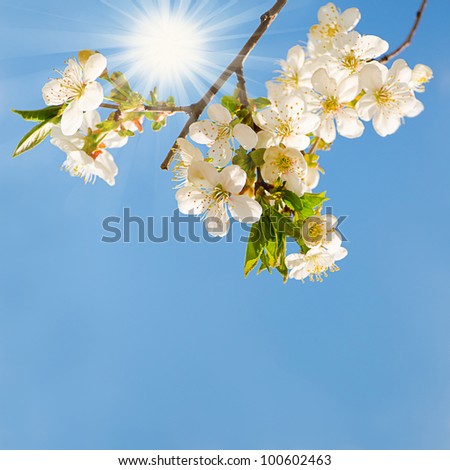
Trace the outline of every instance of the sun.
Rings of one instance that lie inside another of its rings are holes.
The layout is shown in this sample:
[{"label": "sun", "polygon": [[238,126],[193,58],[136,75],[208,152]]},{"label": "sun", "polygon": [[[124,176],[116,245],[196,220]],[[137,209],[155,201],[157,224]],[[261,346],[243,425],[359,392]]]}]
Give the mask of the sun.
[{"label": "sun", "polygon": [[205,92],[206,85],[213,83],[232,58],[230,50],[241,43],[240,37],[232,33],[235,28],[254,19],[254,14],[248,10],[236,14],[236,0],[225,2],[218,0],[151,0],[130,2],[125,10],[122,2],[117,3],[112,0],[101,1],[121,15],[116,18],[117,27],[113,35],[108,34],[110,64],[122,68],[128,77],[138,86],[148,92],[157,86],[161,99],[173,94],[178,102],[190,102],[191,98]]}]

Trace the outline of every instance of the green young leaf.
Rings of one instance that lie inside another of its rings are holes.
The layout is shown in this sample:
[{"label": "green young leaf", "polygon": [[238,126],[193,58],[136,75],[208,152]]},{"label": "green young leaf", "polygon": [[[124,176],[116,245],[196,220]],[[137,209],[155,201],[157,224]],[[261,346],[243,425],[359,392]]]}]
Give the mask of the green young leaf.
[{"label": "green young leaf", "polygon": [[152,130],[156,132],[158,132],[162,130],[165,125],[165,123],[163,122],[153,122],[152,125]]},{"label": "green young leaf", "polygon": [[288,236],[297,240],[301,240],[302,234],[301,227],[294,223],[290,217],[285,216],[272,207],[267,210],[269,211],[272,223],[279,234]]},{"label": "green young leaf", "polygon": [[284,201],[289,208],[294,211],[302,211],[304,207],[303,203],[302,198],[293,192],[288,190],[283,190],[282,195]]},{"label": "green young leaf", "polygon": [[58,106],[51,106],[38,110],[16,110],[14,109],[11,111],[21,116],[25,121],[42,122],[47,121],[59,115],[62,109],[62,105]]},{"label": "green young leaf", "polygon": [[222,105],[233,115],[241,108],[241,104],[238,98],[236,98],[232,96],[223,96],[221,100]]},{"label": "green young leaf", "polygon": [[111,83],[112,83],[116,89],[111,92],[111,96],[115,90],[118,95],[122,97],[122,101],[133,93],[133,91],[128,81],[123,73],[119,72],[115,72],[111,74],[110,79]]},{"label": "green young leaf", "polygon": [[265,244],[265,240],[263,234],[263,232],[260,221],[252,225],[252,226],[248,241],[245,261],[244,274],[246,278],[252,270],[256,267],[260,259],[264,249]]},{"label": "green young leaf", "polygon": [[53,118],[53,119],[43,122],[34,127],[31,131],[27,133],[19,143],[14,152],[13,157],[14,158],[30,150],[40,144],[51,132],[53,127],[57,122],[57,118]]},{"label": "green young leaf", "polygon": [[258,110],[259,110],[263,109],[271,105],[271,101],[269,99],[262,97],[250,101]]},{"label": "green young leaf", "polygon": [[236,152],[236,155],[233,159],[233,164],[240,166],[246,173],[250,184],[254,183],[256,179],[256,168],[253,161],[251,157],[244,148],[240,147]]},{"label": "green young leaf", "polygon": [[253,162],[256,167],[260,167],[264,165],[265,162],[264,157],[266,150],[267,149],[257,149],[250,153],[250,156],[253,161]]}]

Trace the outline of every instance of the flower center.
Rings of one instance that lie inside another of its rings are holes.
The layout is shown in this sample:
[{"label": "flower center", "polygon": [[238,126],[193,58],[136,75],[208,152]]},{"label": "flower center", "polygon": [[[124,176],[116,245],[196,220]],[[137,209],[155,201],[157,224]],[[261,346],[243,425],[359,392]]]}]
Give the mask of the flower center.
[{"label": "flower center", "polygon": [[326,99],[323,103],[323,109],[324,113],[334,113],[338,112],[341,106],[337,97],[333,96]]},{"label": "flower center", "polygon": [[283,154],[279,156],[277,160],[276,165],[279,171],[284,174],[290,172],[293,166],[292,161],[289,157]]},{"label": "flower center", "polygon": [[387,87],[383,87],[374,94],[376,100],[379,105],[386,105],[392,101],[392,94]]},{"label": "flower center", "polygon": [[342,65],[353,73],[357,72],[361,63],[361,61],[356,55],[354,51],[352,49],[347,55],[343,57],[342,61]]}]

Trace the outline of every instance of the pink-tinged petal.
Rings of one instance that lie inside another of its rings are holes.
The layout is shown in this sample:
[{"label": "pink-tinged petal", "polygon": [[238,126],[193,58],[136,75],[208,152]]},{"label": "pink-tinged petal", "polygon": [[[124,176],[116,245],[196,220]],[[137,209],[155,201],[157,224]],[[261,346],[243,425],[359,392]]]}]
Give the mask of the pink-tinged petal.
[{"label": "pink-tinged petal", "polygon": [[187,186],[182,188],[177,191],[176,196],[178,207],[181,213],[188,215],[200,215],[204,213],[207,209],[210,202],[210,198],[206,192],[200,189],[193,187]]},{"label": "pink-tinged petal", "polygon": [[256,222],[261,218],[262,212],[262,208],[258,202],[251,198],[247,196],[231,196],[229,200],[228,206],[231,214],[234,219],[242,223],[248,224],[252,224]]},{"label": "pink-tinged petal", "polygon": [[197,187],[205,188],[210,189],[215,187],[218,185],[220,177],[218,172],[216,168],[210,163],[202,161],[196,161],[191,164],[188,173],[188,182]]},{"label": "pink-tinged petal", "polygon": [[193,141],[199,144],[206,145],[211,145],[215,142],[218,137],[219,129],[217,125],[209,121],[200,121],[195,123],[190,126],[190,136]]},{"label": "pink-tinged petal", "polygon": [[334,118],[330,116],[326,116],[328,117],[323,118],[321,125],[318,132],[319,137],[321,137],[325,142],[329,144],[335,141],[336,137],[336,127],[334,122]]},{"label": "pink-tinged petal", "polygon": [[324,24],[337,23],[339,19],[339,13],[336,7],[333,3],[332,4],[331,2],[326,5],[320,8],[318,14],[319,23]]},{"label": "pink-tinged petal", "polygon": [[95,80],[101,76],[105,70],[107,66],[107,60],[102,54],[96,53],[89,57],[85,65],[84,70],[84,78],[85,82],[89,82]]},{"label": "pink-tinged petal", "polygon": [[231,165],[224,169],[220,174],[220,180],[219,182],[224,190],[232,194],[239,194],[242,190],[246,184],[247,176],[243,169],[236,165]]},{"label": "pink-tinged petal", "polygon": [[228,141],[218,141],[212,145],[207,154],[209,158],[211,158],[214,164],[219,167],[223,167],[227,165],[232,159],[232,150]]},{"label": "pink-tinged petal", "polygon": [[226,207],[224,203],[216,203],[209,209],[206,216],[204,221],[206,229],[210,235],[217,237],[222,237],[226,236],[229,231],[230,223],[228,213]]},{"label": "pink-tinged petal", "polygon": [[232,120],[232,117],[229,111],[225,107],[220,104],[212,104],[208,109],[208,115],[211,120],[217,123],[221,124],[225,126],[229,125]]},{"label": "pink-tinged petal", "polygon": [[233,130],[233,134],[236,139],[242,147],[246,150],[253,150],[256,146],[258,141],[258,137],[254,130],[248,126],[243,124],[237,124]]},{"label": "pink-tinged petal", "polygon": [[337,90],[337,85],[336,80],[330,78],[327,72],[323,67],[314,73],[311,80],[314,89],[319,93],[324,96],[329,97],[336,96]]},{"label": "pink-tinged petal", "polygon": [[375,115],[373,119],[373,125],[375,130],[380,136],[385,137],[394,134],[399,128],[401,124],[401,119],[397,114],[379,111]]},{"label": "pink-tinged petal", "polygon": [[82,111],[92,111],[98,109],[103,101],[104,95],[103,87],[97,82],[90,82],[85,88],[81,96],[78,101],[79,102],[79,106]]},{"label": "pink-tinged petal", "polygon": [[352,101],[358,96],[360,89],[359,79],[358,75],[354,74],[349,77],[342,80],[339,85],[337,91],[337,95],[340,103],[347,103]]},{"label": "pink-tinged petal", "polygon": [[360,137],[364,132],[365,128],[362,122],[359,120],[357,112],[353,109],[344,109],[337,113],[336,120],[339,134],[344,137],[352,139]]},{"label": "pink-tinged petal", "polygon": [[74,135],[80,128],[82,124],[83,118],[83,113],[80,109],[77,101],[74,101],[64,110],[61,121],[61,129],[64,135],[69,136]]},{"label": "pink-tinged petal", "polygon": [[358,8],[349,8],[342,13],[341,17],[341,21],[343,25],[347,32],[348,31],[353,30],[361,20],[361,14]]}]

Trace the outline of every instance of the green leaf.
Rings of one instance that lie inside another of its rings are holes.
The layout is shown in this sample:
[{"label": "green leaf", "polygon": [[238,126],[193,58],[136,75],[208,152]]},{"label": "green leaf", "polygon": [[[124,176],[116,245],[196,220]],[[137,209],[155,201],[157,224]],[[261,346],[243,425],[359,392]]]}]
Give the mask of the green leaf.
[{"label": "green leaf", "polygon": [[43,122],[34,127],[31,131],[27,133],[19,143],[14,152],[13,157],[14,158],[30,150],[38,145],[50,134],[53,127],[57,122],[56,118]]},{"label": "green leaf", "polygon": [[303,203],[302,198],[293,192],[288,190],[284,190],[283,193],[283,199],[286,204],[291,210],[296,211],[300,211],[304,208],[304,204]]},{"label": "green leaf", "polygon": [[115,87],[116,91],[124,97],[130,96],[133,92],[133,91],[128,81],[123,73],[119,72],[115,72],[110,75],[110,80]]},{"label": "green leaf", "polygon": [[228,110],[229,110],[232,115],[236,114],[236,113],[241,107],[241,105],[240,100],[232,96],[223,96],[221,100],[222,105]]},{"label": "green leaf", "polygon": [[18,110],[12,109],[12,113],[13,112],[21,116],[25,121],[41,122],[49,120],[59,115],[62,108],[62,105],[59,106],[52,106],[37,110]]},{"label": "green leaf", "polygon": [[258,110],[259,110],[263,109],[271,105],[271,101],[269,99],[262,97],[250,101]]},{"label": "green leaf", "polygon": [[298,225],[293,222],[291,218],[280,214],[277,210],[272,207],[267,210],[270,214],[271,220],[277,232],[283,235],[293,238],[298,241],[301,240],[302,233],[302,229]]},{"label": "green leaf", "polygon": [[305,205],[309,207],[316,208],[320,206],[325,202],[329,200],[326,196],[326,192],[324,192],[319,194],[305,193],[305,194],[302,199]]},{"label": "green leaf", "polygon": [[246,173],[250,184],[254,183],[256,179],[256,168],[253,161],[251,157],[244,148],[240,147],[236,152],[236,155],[233,159],[233,164],[240,166]]},{"label": "green leaf", "polygon": [[252,270],[256,267],[262,255],[265,245],[265,241],[260,221],[252,225],[247,246],[246,256],[245,261],[244,274],[246,278]]},{"label": "green leaf", "polygon": [[253,161],[253,162],[256,167],[260,167],[264,165],[265,162],[264,157],[266,150],[267,149],[259,149],[250,153],[250,156]]},{"label": "green leaf", "polygon": [[165,124],[163,123],[165,122],[153,122],[152,125],[152,130],[156,132],[158,132],[162,130]]}]

